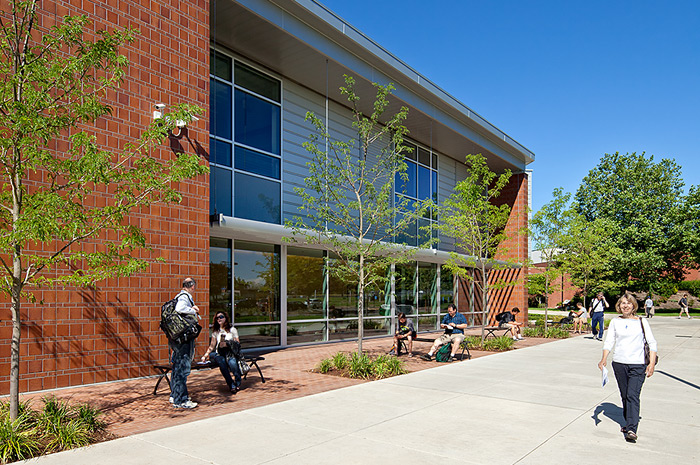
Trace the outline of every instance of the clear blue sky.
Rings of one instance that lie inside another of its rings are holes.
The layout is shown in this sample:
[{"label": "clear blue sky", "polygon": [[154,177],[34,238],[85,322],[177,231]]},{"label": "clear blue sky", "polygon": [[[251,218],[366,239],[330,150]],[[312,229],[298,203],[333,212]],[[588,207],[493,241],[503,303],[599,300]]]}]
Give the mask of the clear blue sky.
[{"label": "clear blue sky", "polygon": [[478,0],[321,0],[325,6],[535,153],[532,203],[535,211],[549,200],[555,186],[574,193],[589,170],[595,167],[604,153],[645,152],[659,158],[673,158],[682,167],[686,187],[700,184],[700,0],[646,0],[570,2],[566,1]]}]

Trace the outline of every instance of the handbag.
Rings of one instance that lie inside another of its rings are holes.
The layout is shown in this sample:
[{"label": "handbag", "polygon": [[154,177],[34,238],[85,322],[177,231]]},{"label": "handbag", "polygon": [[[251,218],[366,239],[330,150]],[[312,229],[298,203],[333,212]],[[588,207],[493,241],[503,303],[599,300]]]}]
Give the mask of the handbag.
[{"label": "handbag", "polygon": [[239,367],[242,375],[246,375],[250,370],[250,366],[249,365],[243,358],[239,358],[238,361]]},{"label": "handbag", "polygon": [[[642,329],[643,336],[644,352],[644,362],[647,367],[650,363],[651,357],[650,348],[647,341],[644,328],[643,323],[641,318],[639,318]],[[657,351],[656,357],[655,364],[658,364],[659,360],[658,353]]]}]

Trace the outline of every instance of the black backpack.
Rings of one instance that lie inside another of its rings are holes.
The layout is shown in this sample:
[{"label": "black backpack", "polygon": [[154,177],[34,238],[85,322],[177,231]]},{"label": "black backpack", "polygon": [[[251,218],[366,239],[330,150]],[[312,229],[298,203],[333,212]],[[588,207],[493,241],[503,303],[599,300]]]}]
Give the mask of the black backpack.
[{"label": "black backpack", "polygon": [[500,323],[504,315],[504,313],[500,313],[495,316],[495,321]]},{"label": "black backpack", "polygon": [[175,311],[179,296],[183,293],[179,293],[175,298],[164,303],[161,309],[161,318],[160,327],[166,335],[169,341],[180,344],[185,343],[197,338],[203,328],[196,322],[196,317],[181,314]]}]

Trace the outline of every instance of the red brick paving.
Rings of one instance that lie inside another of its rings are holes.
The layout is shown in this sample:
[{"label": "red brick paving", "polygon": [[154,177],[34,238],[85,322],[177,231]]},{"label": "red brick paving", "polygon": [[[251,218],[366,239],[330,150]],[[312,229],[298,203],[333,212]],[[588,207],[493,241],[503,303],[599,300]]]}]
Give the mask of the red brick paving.
[{"label": "red brick paving", "polygon": [[[168,402],[169,392],[166,382],[160,384],[158,395],[152,394],[157,378],[153,377],[41,392],[22,396],[23,400],[32,399],[37,403],[41,397],[51,395],[74,402],[88,402],[105,413],[103,418],[108,424],[108,432],[117,437],[146,432],[287,400],[367,382],[311,372],[321,359],[329,357],[339,351],[351,352],[357,348],[357,342],[337,343],[285,349],[265,354],[265,360],[259,363],[267,382],[262,383],[256,369],[251,370],[243,384],[243,389],[235,395],[230,394],[218,369],[193,371],[188,378],[188,390],[193,400],[199,403],[199,407],[193,410],[173,409]],[[385,353],[392,346],[389,337],[363,341],[363,348],[370,356]],[[417,357],[401,356],[409,373],[437,366],[433,362],[426,362]],[[516,344],[516,349],[552,341],[547,339],[529,338]],[[431,345],[425,342],[414,342],[414,352],[418,354],[426,353]],[[471,351],[473,358],[492,354],[491,352]],[[472,329],[469,334],[477,334]]]}]

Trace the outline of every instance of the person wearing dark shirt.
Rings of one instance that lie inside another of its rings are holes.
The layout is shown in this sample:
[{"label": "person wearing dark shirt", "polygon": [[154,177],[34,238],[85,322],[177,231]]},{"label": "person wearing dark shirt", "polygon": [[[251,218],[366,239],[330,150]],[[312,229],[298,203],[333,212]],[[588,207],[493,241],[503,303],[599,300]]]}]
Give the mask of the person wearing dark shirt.
[{"label": "person wearing dark shirt", "polygon": [[511,333],[513,340],[523,340],[521,333],[521,328],[523,323],[516,321],[516,317],[520,312],[519,307],[515,307],[510,311],[502,312],[499,327],[509,329]]},{"label": "person wearing dark shirt", "polygon": [[448,360],[450,362],[454,361],[455,354],[460,345],[465,340],[464,330],[468,327],[466,318],[459,312],[454,304],[449,304],[448,309],[448,315],[445,315],[440,326],[445,330],[444,334],[435,340],[429,352],[420,357],[424,360],[431,361],[433,355],[437,350],[441,346],[448,343],[452,344],[451,354]]},{"label": "person wearing dark shirt", "polygon": [[406,317],[405,313],[402,312],[398,314],[398,327],[394,337],[394,345],[388,355],[396,355],[400,353],[400,346],[401,340],[406,340],[408,345],[408,356],[413,358],[412,345],[413,340],[416,336],[416,332],[412,321]]}]

